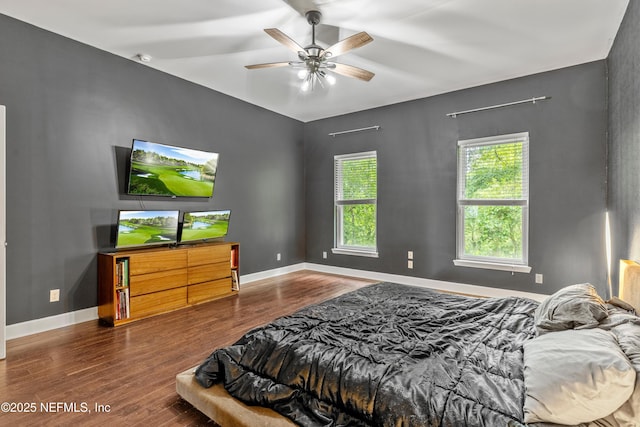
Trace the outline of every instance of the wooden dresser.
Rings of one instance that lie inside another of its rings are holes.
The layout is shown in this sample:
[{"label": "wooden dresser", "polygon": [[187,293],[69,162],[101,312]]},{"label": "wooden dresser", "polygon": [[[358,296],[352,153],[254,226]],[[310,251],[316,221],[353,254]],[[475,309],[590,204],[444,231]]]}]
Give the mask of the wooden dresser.
[{"label": "wooden dresser", "polygon": [[211,300],[236,294],[239,288],[239,243],[206,243],[190,246],[147,248],[109,253],[98,253],[98,314],[101,322],[115,326]]}]

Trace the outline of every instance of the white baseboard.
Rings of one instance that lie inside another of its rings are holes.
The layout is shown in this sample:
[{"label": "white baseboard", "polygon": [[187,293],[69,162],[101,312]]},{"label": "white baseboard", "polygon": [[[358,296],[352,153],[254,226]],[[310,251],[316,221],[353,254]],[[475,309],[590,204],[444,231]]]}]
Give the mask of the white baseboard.
[{"label": "white baseboard", "polygon": [[6,336],[8,340],[47,331],[75,324],[98,319],[98,311],[97,307],[92,307],[80,310],[42,318],[19,323],[6,326]]},{"label": "white baseboard", "polygon": [[254,273],[243,275],[240,276],[240,283],[241,289],[245,286],[251,286],[252,282],[270,278],[298,271],[304,270],[306,263],[299,263],[280,268]]},{"label": "white baseboard", "polygon": [[[250,286],[255,282],[297,271],[308,270],[332,274],[356,277],[374,280],[426,287],[433,289],[491,297],[500,297],[515,296],[529,298],[541,302],[547,295],[497,288],[443,281],[407,276],[346,268],[310,263],[300,263],[284,267],[240,276],[241,289],[244,286]],[[6,326],[6,339],[9,340],[68,326],[78,323],[99,319],[97,306],[85,309],[19,323]]]}]

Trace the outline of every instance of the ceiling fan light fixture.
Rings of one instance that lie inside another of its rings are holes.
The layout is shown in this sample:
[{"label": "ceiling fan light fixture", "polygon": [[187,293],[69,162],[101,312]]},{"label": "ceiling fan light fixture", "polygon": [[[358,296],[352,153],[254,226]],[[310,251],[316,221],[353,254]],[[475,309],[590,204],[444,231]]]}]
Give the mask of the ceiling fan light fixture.
[{"label": "ceiling fan light fixture", "polygon": [[310,69],[306,70],[301,70],[298,75],[303,81],[300,88],[302,92],[306,92],[313,91],[317,83],[323,88],[326,86],[322,83],[325,82],[329,84],[327,85],[333,86],[336,82],[336,78],[332,75],[321,69]]}]

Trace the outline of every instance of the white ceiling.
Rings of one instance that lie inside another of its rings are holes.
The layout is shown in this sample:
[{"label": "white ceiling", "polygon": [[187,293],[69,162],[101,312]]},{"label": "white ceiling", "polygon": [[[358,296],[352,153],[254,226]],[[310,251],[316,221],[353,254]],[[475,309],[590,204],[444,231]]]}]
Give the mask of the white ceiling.
[{"label": "white ceiling", "polygon": [[[218,0],[0,0],[1,13],[132,60],[141,52],[154,58],[146,65],[304,122],[424,97],[606,58],[627,7],[627,0]],[[262,29],[277,27],[304,47],[311,42],[311,28],[301,13],[310,8],[317,8],[323,13],[322,24],[339,28],[339,32],[328,27],[318,29],[317,43],[325,47],[360,31],[367,31],[374,41],[335,60],[375,72],[375,77],[368,82],[337,75],[337,85],[303,93],[295,70],[288,67],[252,70],[243,67],[248,64],[297,60],[296,55],[267,35]]]}]

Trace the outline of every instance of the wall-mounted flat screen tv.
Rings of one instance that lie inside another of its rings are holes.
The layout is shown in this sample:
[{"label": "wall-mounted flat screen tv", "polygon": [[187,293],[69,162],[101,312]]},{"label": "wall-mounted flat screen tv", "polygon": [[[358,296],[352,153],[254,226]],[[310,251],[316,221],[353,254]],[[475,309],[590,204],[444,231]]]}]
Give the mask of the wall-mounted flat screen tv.
[{"label": "wall-mounted flat screen tv", "polygon": [[217,153],[191,149],[134,139],[131,152],[129,177],[127,193],[134,195],[144,195],[178,197],[199,197],[210,198],[213,194],[219,154]]},{"label": "wall-mounted flat screen tv", "polygon": [[226,236],[228,232],[231,210],[215,210],[213,211],[185,212],[183,220],[180,241],[182,243],[188,242],[203,241],[222,238]]},{"label": "wall-mounted flat screen tv", "polygon": [[117,229],[116,248],[125,248],[152,245],[164,245],[177,243],[179,212],[178,210],[145,210],[137,211],[119,210]]}]

